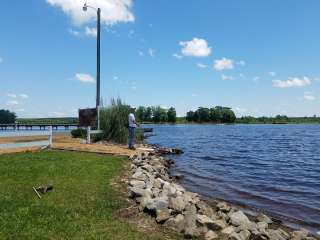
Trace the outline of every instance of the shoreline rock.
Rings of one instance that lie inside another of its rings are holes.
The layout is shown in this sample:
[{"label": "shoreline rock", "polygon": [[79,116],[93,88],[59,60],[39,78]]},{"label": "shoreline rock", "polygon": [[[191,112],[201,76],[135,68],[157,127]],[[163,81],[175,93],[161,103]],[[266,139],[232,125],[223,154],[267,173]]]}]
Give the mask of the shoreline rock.
[{"label": "shoreline rock", "polygon": [[198,237],[205,239],[214,239],[221,238],[231,240],[316,240],[316,238],[310,235],[305,230],[301,230],[288,232],[282,227],[271,229],[272,222],[271,218],[261,213],[257,215],[254,221],[250,220],[246,214],[240,210],[223,201],[219,201],[214,209],[197,194],[188,191],[183,187],[175,182],[175,178],[171,177],[169,173],[169,169],[172,162],[153,152],[144,152],[129,158],[132,162],[130,172],[130,176],[128,186],[128,196],[136,202],[140,211],[144,211],[154,217],[155,221],[163,226],[182,234],[187,238]]}]

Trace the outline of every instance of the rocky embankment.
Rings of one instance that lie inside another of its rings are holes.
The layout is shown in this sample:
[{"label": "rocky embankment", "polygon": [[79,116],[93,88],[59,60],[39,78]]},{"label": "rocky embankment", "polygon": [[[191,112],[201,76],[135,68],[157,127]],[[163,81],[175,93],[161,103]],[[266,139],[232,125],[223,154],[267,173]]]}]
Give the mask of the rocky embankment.
[{"label": "rocky embankment", "polygon": [[315,238],[309,235],[306,230],[292,231],[285,230],[281,227],[274,227],[270,218],[260,212],[253,220],[240,210],[224,202],[218,202],[214,208],[201,199],[199,195],[186,190],[170,177],[168,170],[172,162],[160,156],[150,153],[141,153],[130,158],[132,162],[131,167],[131,176],[129,180],[129,197],[135,200],[139,207],[139,210],[154,216],[156,222],[175,231],[184,234],[185,238],[199,237],[207,240],[216,239],[245,240],[315,240]]}]

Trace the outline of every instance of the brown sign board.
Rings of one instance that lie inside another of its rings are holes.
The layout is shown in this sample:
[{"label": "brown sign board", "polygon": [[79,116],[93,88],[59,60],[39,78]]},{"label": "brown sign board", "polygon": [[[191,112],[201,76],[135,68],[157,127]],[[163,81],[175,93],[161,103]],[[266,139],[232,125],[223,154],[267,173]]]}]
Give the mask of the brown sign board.
[{"label": "brown sign board", "polygon": [[97,112],[96,108],[89,108],[85,109],[79,109],[79,126],[82,127],[86,127],[90,126],[93,127],[97,126]]}]

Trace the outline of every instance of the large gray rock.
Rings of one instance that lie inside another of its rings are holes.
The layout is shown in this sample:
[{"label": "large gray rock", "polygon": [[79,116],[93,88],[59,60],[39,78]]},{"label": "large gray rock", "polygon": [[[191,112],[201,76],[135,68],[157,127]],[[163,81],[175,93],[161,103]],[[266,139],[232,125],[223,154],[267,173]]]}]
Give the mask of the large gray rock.
[{"label": "large gray rock", "polygon": [[257,225],[258,230],[261,231],[266,229],[267,227],[268,229],[268,223],[264,222],[258,222]]},{"label": "large gray rock", "polygon": [[197,218],[196,213],[196,207],[193,205],[191,204],[186,207],[185,215],[184,213],[185,217],[184,233],[185,237],[189,238],[200,235],[199,231],[197,230],[196,221]]},{"label": "large gray rock", "polygon": [[213,219],[217,219],[217,217],[214,212],[212,208],[206,203],[203,201],[199,201],[196,205],[199,214],[206,215]]},{"label": "large gray rock", "polygon": [[163,192],[169,197],[176,197],[177,195],[176,196],[177,191],[170,183],[166,182],[165,182],[163,186]]},{"label": "large gray rock", "polygon": [[268,224],[270,224],[274,221],[270,220],[272,219],[270,218],[264,214],[263,213],[259,213],[256,217],[259,222],[264,222]]},{"label": "large gray rock", "polygon": [[197,222],[200,226],[212,224],[213,222],[213,220],[208,217],[209,216],[197,214]]},{"label": "large gray rock", "polygon": [[156,220],[158,223],[162,223],[169,219],[170,217],[170,213],[168,209],[161,209],[156,211],[156,216],[157,214]]},{"label": "large gray rock", "polygon": [[169,218],[165,223],[164,226],[166,226],[166,227],[176,231],[180,233],[181,232],[184,230],[185,221],[184,220],[184,216],[182,214],[178,214],[177,216],[173,218]]},{"label": "large gray rock", "polygon": [[302,230],[293,231],[291,234],[291,239],[294,240],[300,240],[305,239],[308,235],[309,234],[307,230],[302,229]]},{"label": "large gray rock", "polygon": [[143,189],[135,187],[129,187],[129,197],[134,198],[140,197],[151,196],[152,193],[150,189]]},{"label": "large gray rock", "polygon": [[250,236],[250,232],[248,230],[244,230],[239,233],[234,232],[230,235],[228,239],[231,240],[248,240]]},{"label": "large gray rock", "polygon": [[154,188],[161,189],[162,189],[164,182],[161,178],[156,178],[154,181]]},{"label": "large gray rock", "polygon": [[288,240],[290,237],[290,235],[286,232],[280,228],[276,230],[272,229],[268,229],[267,232],[268,236],[270,240]]},{"label": "large gray rock", "polygon": [[218,235],[213,231],[209,230],[205,235],[205,240],[211,240],[219,238],[218,237]]},{"label": "large gray rock", "polygon": [[169,208],[170,208],[180,213],[184,210],[186,206],[186,202],[185,202],[183,197],[179,196],[175,197],[174,199],[174,197],[170,197],[169,200]]},{"label": "large gray rock", "polygon": [[265,230],[259,231],[261,230],[253,230],[255,231],[251,231],[251,233],[250,240],[269,240],[269,237]]},{"label": "large gray rock", "polygon": [[252,222],[249,222],[245,224],[244,222],[242,225],[241,225],[237,227],[236,227],[235,231],[238,232],[240,232],[244,230],[248,230],[252,232],[255,231],[259,230],[258,229],[258,227],[256,223]]},{"label": "large gray rock", "polygon": [[217,205],[217,209],[220,211],[227,213],[228,212],[231,210],[231,206],[229,205],[225,202],[219,202]]},{"label": "large gray rock", "polygon": [[132,176],[132,179],[139,180],[140,180],[144,181],[146,177],[145,176],[142,169],[141,168],[137,168],[135,172]]},{"label": "large gray rock", "polygon": [[166,199],[162,198],[155,198],[147,204],[146,205],[145,207],[147,210],[156,212],[162,210],[164,210],[168,209],[168,201]]},{"label": "large gray rock", "polygon": [[215,220],[211,223],[213,224],[208,225],[208,228],[212,230],[221,230],[227,227],[227,225],[225,221],[221,219],[217,220]]},{"label": "large gray rock", "polygon": [[249,225],[250,223],[250,221],[246,215],[241,211],[236,211],[238,212],[235,212],[229,215],[230,219],[230,223],[235,226],[245,225]]},{"label": "large gray rock", "polygon": [[140,188],[142,189],[146,187],[146,185],[144,181],[138,180],[131,180],[129,183],[129,185],[136,188]]},{"label": "large gray rock", "polygon": [[233,233],[234,231],[235,233],[235,227],[233,226],[229,226],[225,228],[220,232],[226,235],[229,235]]}]

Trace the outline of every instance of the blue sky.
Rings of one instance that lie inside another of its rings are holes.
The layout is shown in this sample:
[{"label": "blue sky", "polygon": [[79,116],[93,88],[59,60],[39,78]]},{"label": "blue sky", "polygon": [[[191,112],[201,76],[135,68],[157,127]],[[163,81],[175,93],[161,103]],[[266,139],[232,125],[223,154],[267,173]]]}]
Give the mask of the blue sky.
[{"label": "blue sky", "polygon": [[[291,116],[303,116],[320,115],[320,34],[318,25],[320,21],[320,2],[316,0],[303,1],[299,0],[270,0],[266,1],[246,0],[163,0],[159,1],[141,0],[89,0],[87,4],[102,8],[102,83],[101,95],[107,103],[111,97],[120,97],[130,105],[158,105],[166,107],[175,106],[179,115],[184,115],[187,110],[195,109],[199,106],[211,106],[220,105],[232,107],[238,115],[269,116],[279,114],[285,114]],[[82,12],[83,0],[2,0],[0,20],[0,107],[17,112],[19,117],[45,117],[76,116],[78,108],[91,107],[95,106],[95,11]]]}]

